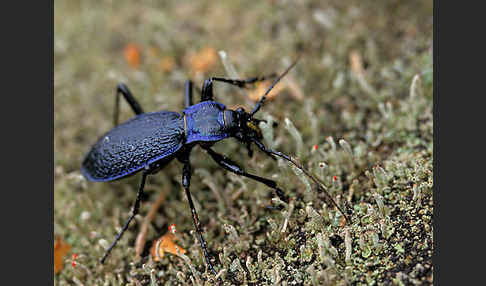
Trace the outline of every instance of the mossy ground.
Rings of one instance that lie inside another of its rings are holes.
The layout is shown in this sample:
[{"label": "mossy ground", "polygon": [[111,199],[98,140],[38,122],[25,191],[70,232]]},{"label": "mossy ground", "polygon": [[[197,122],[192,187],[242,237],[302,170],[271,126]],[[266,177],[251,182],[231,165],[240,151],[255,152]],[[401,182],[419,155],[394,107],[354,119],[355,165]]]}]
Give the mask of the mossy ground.
[{"label": "mossy ground", "polygon": [[[286,89],[262,108],[259,118],[273,118],[279,125],[265,131],[267,144],[294,156],[325,183],[329,192],[339,204],[352,212],[352,220],[345,224],[340,212],[326,203],[325,198],[285,163],[272,160],[256,150],[253,158],[248,159],[245,147],[229,139],[215,145],[215,149],[240,163],[250,172],[275,179],[292,199],[289,206],[273,199],[273,192],[265,186],[223,171],[197,147],[190,157],[194,170],[191,188],[207,241],[225,285],[317,285],[378,284],[415,285],[432,284],[433,221],[432,14],[432,1],[159,1],[55,1],[54,85],[55,135],[54,236],[60,236],[72,246],[71,253],[78,253],[77,266],[72,268],[68,254],[64,268],[55,278],[55,285],[216,285],[213,275],[206,271],[200,247],[194,234],[190,212],[180,182],[182,165],[175,161],[149,179],[140,213],[103,266],[98,261],[104,252],[102,240],[111,242],[131,211],[140,176],[110,183],[90,183],[82,178],[79,170],[82,158],[99,136],[111,128],[113,123],[114,89],[119,81],[126,82],[146,111],[182,110],[184,81],[190,77],[199,87],[209,75],[228,76],[221,61],[202,73],[192,73],[189,56],[206,48],[225,51],[241,77],[259,76],[283,71],[298,53],[301,59],[288,78],[297,85],[304,99],[292,95],[296,90]],[[187,261],[170,254],[156,264],[147,254],[151,241],[165,233],[169,224],[176,224],[179,238],[178,243],[187,250]],[[134,242],[144,218],[159,193],[164,191],[168,194],[149,230],[148,243],[141,259],[135,259]],[[215,98],[230,107],[241,105],[250,108],[255,104],[236,88],[217,83]],[[137,44],[142,55],[139,67],[127,64],[122,50],[130,43]],[[133,116],[126,104],[122,104],[122,119]],[[301,136],[296,136],[284,118],[289,118]]]}]

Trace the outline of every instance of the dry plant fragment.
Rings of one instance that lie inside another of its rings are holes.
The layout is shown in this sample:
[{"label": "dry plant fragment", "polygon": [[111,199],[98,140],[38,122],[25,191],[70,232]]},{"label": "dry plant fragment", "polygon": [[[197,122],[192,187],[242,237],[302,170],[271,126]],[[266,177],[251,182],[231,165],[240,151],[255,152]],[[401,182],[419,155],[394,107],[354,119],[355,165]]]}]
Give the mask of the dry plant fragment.
[{"label": "dry plant fragment", "polygon": [[54,274],[56,274],[61,270],[62,270],[64,266],[63,263],[63,259],[69,251],[71,248],[71,246],[63,241],[61,237],[58,236],[54,244]]},{"label": "dry plant fragment", "polygon": [[146,56],[147,62],[154,63],[157,71],[164,73],[168,73],[172,71],[173,71],[177,64],[175,58],[171,55],[167,55],[161,56],[161,53],[157,47],[152,46],[148,48],[146,52]]},{"label": "dry plant fragment", "polygon": [[[257,102],[258,102],[269,87],[270,86],[272,82],[270,81],[262,81],[264,82],[259,82],[255,83],[256,87],[248,92],[248,96],[252,101]],[[283,91],[286,86],[286,84],[279,84],[281,85],[276,85],[269,93],[267,96],[266,101],[271,100],[281,93],[281,91]]]},{"label": "dry plant fragment", "polygon": [[173,70],[176,64],[176,63],[173,57],[168,56],[164,56],[159,62],[158,67],[162,72],[169,72]]},{"label": "dry plant fragment", "polygon": [[181,255],[179,254],[183,254],[187,251],[178,245],[177,245],[173,242],[178,238],[173,234],[169,232],[168,232],[157,240],[155,240],[153,245],[151,249],[151,254],[154,260],[155,261],[159,261],[164,257],[165,253],[166,252],[179,256]]},{"label": "dry plant fragment", "polygon": [[145,245],[147,232],[148,232],[148,228],[150,224],[154,218],[159,208],[165,199],[167,192],[167,190],[162,191],[157,199],[154,203],[151,209],[146,217],[139,233],[137,236],[135,245],[136,257],[139,257],[143,251]]},{"label": "dry plant fragment", "polygon": [[422,84],[419,73],[418,75],[417,73],[413,78],[412,83],[410,89],[410,98],[414,98],[420,96],[421,96],[422,88]]},{"label": "dry plant fragment", "polygon": [[290,95],[299,100],[303,100],[304,99],[304,95],[302,89],[295,79],[290,75],[288,75],[286,79],[285,85],[288,89],[290,93]]},{"label": "dry plant fragment", "polygon": [[356,51],[354,51],[354,50],[350,52],[349,57],[351,68],[352,71],[357,75],[362,75],[364,74],[364,70],[363,68],[361,55]]},{"label": "dry plant fragment", "polygon": [[213,68],[217,62],[218,58],[217,52],[214,48],[206,47],[198,52],[189,56],[190,69],[192,74],[205,73]]},{"label": "dry plant fragment", "polygon": [[360,54],[356,51],[352,50],[349,54],[349,59],[351,67],[351,69],[357,80],[360,86],[363,90],[364,91],[372,95],[376,94],[376,92],[373,87],[369,84],[365,78],[365,72],[363,66],[362,58]]},{"label": "dry plant fragment", "polygon": [[125,58],[129,65],[133,68],[138,68],[141,62],[140,49],[136,44],[131,43],[126,45],[123,52]]}]

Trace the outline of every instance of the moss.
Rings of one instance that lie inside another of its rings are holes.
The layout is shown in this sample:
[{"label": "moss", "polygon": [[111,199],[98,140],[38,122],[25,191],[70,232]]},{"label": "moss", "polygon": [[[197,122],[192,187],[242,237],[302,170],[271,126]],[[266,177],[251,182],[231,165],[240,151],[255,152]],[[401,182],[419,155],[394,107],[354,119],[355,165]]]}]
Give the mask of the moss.
[{"label": "moss", "polygon": [[[54,162],[54,233],[71,245],[71,252],[79,254],[76,268],[72,268],[67,255],[64,269],[55,276],[55,285],[217,285],[214,275],[206,270],[205,261],[193,228],[191,215],[181,187],[181,165],[175,161],[149,179],[141,210],[104,265],[99,264],[99,259],[129,215],[140,180],[138,176],[110,183],[88,183],[79,172],[81,160],[95,140],[113,126],[114,89],[120,80],[127,84],[146,111],[182,110],[184,83],[189,77],[200,87],[205,77],[237,74],[242,77],[260,76],[283,71],[299,51],[300,62],[281,83],[284,87],[279,95],[269,100],[257,115],[268,122],[261,124],[266,145],[295,157],[318,178],[340,207],[351,213],[349,222],[302,173],[281,161],[274,161],[258,151],[249,160],[245,147],[230,139],[217,144],[213,148],[239,162],[249,172],[274,179],[292,200],[287,204],[273,197],[274,193],[265,186],[222,170],[196,147],[191,156],[194,172],[191,188],[207,242],[223,285],[346,285],[433,284],[433,142],[432,1],[381,2],[343,1],[268,1],[194,2],[168,1],[160,2],[104,1],[55,1],[54,82]],[[188,252],[181,258],[168,254],[158,263],[148,256],[152,241],[162,235],[170,224],[176,224],[180,245]],[[135,239],[146,214],[161,191],[169,193],[149,229],[147,243],[141,258],[135,259]],[[246,91],[222,84],[216,84],[215,98],[229,107],[243,106],[248,110],[254,106]],[[206,71],[193,73],[190,57],[209,47],[227,54]],[[123,48],[132,42],[138,46],[141,54],[139,67],[133,67],[124,59]],[[121,122],[132,116],[128,106],[122,103]],[[163,58],[172,64],[161,66]]]}]

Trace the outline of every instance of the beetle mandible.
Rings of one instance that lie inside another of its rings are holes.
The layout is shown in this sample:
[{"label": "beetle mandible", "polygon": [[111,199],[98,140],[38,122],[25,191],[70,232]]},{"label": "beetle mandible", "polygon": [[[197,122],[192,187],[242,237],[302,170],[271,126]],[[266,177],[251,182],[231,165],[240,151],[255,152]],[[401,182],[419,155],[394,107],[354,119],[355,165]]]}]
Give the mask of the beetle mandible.
[{"label": "beetle mandible", "polygon": [[[217,142],[232,137],[245,144],[250,158],[252,154],[251,145],[253,143],[263,152],[274,159],[274,155],[284,159],[302,169],[291,157],[268,148],[262,142],[262,135],[258,125],[261,120],[253,118],[264,103],[267,95],[272,89],[296,64],[296,59],[282,74],[275,79],[249,114],[241,107],[235,110],[227,109],[223,104],[213,100],[213,83],[217,81],[241,87],[263,80],[269,77],[256,77],[243,80],[212,77],[205,80],[201,92],[201,102],[193,105],[192,96],[193,83],[189,80],[185,83],[185,109],[180,113],[168,111],[145,113],[126,85],[118,84],[116,93],[114,119],[115,127],[102,136],[85,156],[82,163],[81,172],[90,181],[103,182],[121,179],[142,172],[142,177],[132,213],[99,262],[103,263],[111,251],[128,227],[133,218],[138,214],[147,176],[158,172],[176,157],[183,164],[182,181],[192,215],[193,221],[208,267],[215,273],[208,254],[206,243],[203,237],[197,213],[190,194],[191,166],[189,158],[192,149],[196,144],[206,151],[214,161],[226,170],[262,183],[274,190],[281,200],[289,201],[275,181],[247,173],[235,162],[210,148]],[[136,116],[118,126],[119,104],[120,93],[125,98]]]}]

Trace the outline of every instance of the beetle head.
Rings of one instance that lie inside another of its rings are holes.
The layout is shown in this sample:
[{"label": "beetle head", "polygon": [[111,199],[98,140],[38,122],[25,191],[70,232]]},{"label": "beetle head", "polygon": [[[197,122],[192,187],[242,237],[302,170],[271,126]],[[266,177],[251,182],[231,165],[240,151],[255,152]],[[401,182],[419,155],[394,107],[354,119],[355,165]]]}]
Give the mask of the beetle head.
[{"label": "beetle head", "polygon": [[258,125],[261,120],[252,117],[260,110],[263,105],[267,95],[280,80],[294,67],[298,60],[298,57],[270,86],[257,103],[251,112],[249,113],[240,107],[235,110],[226,110],[224,114],[226,130],[239,140],[245,143],[251,155],[250,144],[256,140],[259,142],[263,138],[261,130]]},{"label": "beetle head", "polygon": [[258,125],[261,120],[251,117],[241,106],[235,110],[225,110],[225,123],[227,128],[232,134],[235,137],[239,140],[245,142],[250,142],[252,137],[259,140],[263,138],[261,130]]}]

